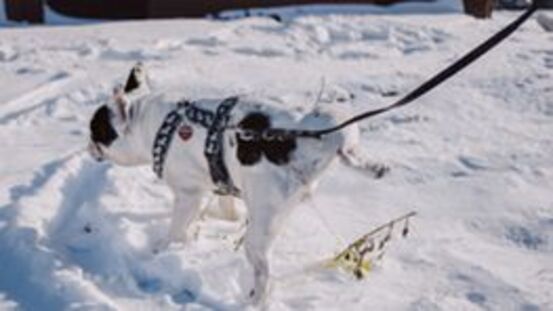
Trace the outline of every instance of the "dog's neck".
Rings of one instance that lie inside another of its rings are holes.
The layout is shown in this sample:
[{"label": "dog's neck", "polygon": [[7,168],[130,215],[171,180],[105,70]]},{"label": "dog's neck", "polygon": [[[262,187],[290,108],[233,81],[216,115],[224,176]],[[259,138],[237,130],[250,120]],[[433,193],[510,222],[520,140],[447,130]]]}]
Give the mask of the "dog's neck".
[{"label": "dog's neck", "polygon": [[160,124],[165,116],[171,109],[171,105],[159,102],[159,99],[144,96],[140,97],[129,98],[130,107],[128,110],[127,122],[118,129],[119,138],[113,144],[110,149],[114,148],[118,150],[110,155],[113,160],[120,165],[129,166],[151,165],[152,161],[152,148],[156,133]]},{"label": "dog's neck", "polygon": [[133,117],[131,121],[129,138],[133,143],[133,151],[141,165],[153,165],[152,149],[158,132],[163,122],[169,113],[175,110],[177,106],[175,101],[160,95],[153,95],[137,98],[133,104]]}]

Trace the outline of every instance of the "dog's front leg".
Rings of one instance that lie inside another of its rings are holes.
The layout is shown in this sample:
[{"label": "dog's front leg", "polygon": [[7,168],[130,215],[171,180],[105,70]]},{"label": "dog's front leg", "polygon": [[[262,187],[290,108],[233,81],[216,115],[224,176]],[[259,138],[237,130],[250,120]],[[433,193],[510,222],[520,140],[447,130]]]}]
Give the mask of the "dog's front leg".
[{"label": "dog's front leg", "polygon": [[236,221],[240,219],[235,203],[235,198],[231,196],[221,196],[219,199],[220,208],[222,212],[223,219],[230,221]]},{"label": "dog's front leg", "polygon": [[179,242],[183,244],[187,242],[187,232],[189,227],[192,222],[198,215],[201,208],[201,203],[204,193],[200,192],[192,192],[188,191],[186,192],[181,192],[175,193],[173,208],[173,212],[171,216],[171,221],[168,235],[156,244],[154,252],[158,252],[168,248],[171,242]]},{"label": "dog's front leg", "polygon": [[192,222],[198,215],[201,208],[201,201],[204,194],[191,194],[188,192],[184,194],[182,193],[176,195],[173,208],[173,212],[169,234],[170,241],[186,243],[187,239],[187,232],[189,227]]},{"label": "dog's front leg", "polygon": [[[264,193],[260,192],[254,195],[254,200],[247,200],[249,214],[247,227],[244,239],[244,248],[246,256],[253,268],[254,276],[254,281],[253,288],[248,293],[248,298],[249,302],[257,306],[264,305],[270,288],[270,269],[268,259],[268,255],[273,242],[281,226],[282,222],[287,216],[289,209],[282,203],[286,200],[277,197],[283,196],[279,189],[273,188],[273,202],[265,202],[268,196]],[[263,187],[259,189],[268,189],[268,187]]]}]

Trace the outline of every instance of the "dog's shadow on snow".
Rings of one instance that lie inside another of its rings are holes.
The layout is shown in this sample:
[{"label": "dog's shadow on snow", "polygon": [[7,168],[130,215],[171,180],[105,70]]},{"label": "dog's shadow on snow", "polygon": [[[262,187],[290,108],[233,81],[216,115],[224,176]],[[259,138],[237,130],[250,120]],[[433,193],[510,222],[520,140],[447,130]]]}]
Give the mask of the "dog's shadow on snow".
[{"label": "dog's shadow on snow", "polygon": [[[151,230],[134,234],[132,238],[128,236],[129,232],[125,229],[125,222],[146,223],[153,220],[142,215],[129,212],[117,213],[108,212],[99,198],[105,193],[114,190],[108,178],[109,165],[102,165],[92,162],[85,162],[79,169],[64,180],[62,187],[63,197],[58,212],[49,225],[47,246],[58,253],[64,265],[78,267],[85,272],[100,290],[111,293],[111,295],[138,299],[147,298],[168,297],[173,304],[183,305],[192,303],[216,310],[240,309],[240,307],[206,293],[199,269],[189,265],[178,250],[169,250],[155,255],[148,244],[137,247],[136,236],[152,234]],[[159,221],[164,215],[154,214],[155,221]],[[148,241],[154,238],[146,237]]]}]

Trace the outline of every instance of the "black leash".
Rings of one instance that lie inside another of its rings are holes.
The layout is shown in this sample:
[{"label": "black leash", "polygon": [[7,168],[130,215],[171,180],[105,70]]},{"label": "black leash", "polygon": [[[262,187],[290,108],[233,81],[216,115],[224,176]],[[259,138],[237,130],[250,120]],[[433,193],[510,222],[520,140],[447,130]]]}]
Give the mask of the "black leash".
[{"label": "black leash", "polygon": [[244,133],[249,139],[282,139],[298,137],[320,138],[325,135],[338,131],[352,124],[360,121],[400,107],[408,104],[430,91],[453,76],[485,54],[508,37],[522,25],[537,9],[537,4],[532,4],[523,14],[510,24],[461,58],[450,66],[443,70],[398,101],[391,105],[363,113],[343,122],[337,126],[325,129],[315,130],[303,130],[274,128],[268,129],[263,133],[254,133],[248,132]]}]

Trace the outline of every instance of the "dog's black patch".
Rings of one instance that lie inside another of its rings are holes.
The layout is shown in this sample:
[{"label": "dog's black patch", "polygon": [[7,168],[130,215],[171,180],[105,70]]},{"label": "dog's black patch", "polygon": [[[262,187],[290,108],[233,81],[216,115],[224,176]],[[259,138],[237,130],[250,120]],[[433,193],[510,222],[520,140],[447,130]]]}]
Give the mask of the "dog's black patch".
[{"label": "dog's black patch", "polygon": [[140,83],[137,77],[136,68],[137,67],[135,67],[131,69],[129,76],[127,80],[124,88],[124,92],[127,93],[131,92],[136,89],[140,87]]},{"label": "dog's black patch", "polygon": [[91,138],[93,142],[101,144],[105,146],[109,146],[113,141],[117,139],[118,135],[111,123],[111,113],[109,109],[105,104],[96,111],[90,123]]},{"label": "dog's black patch", "polygon": [[[263,155],[271,162],[277,165],[286,165],[290,160],[290,156],[292,152],[296,147],[296,143],[295,139],[277,140],[266,140],[262,139],[257,141],[249,141],[241,139],[238,134],[236,138],[238,143],[237,152],[237,157],[242,165],[250,166],[259,162]],[[271,126],[270,118],[266,115],[258,112],[254,112],[247,115],[239,124],[240,128],[261,132],[267,129]]]},{"label": "dog's black patch", "polygon": [[[262,156],[262,142],[248,141],[241,139],[238,134],[236,137],[238,145],[237,150],[237,157],[241,164],[246,165],[253,165],[260,161]],[[263,114],[259,113],[251,113],[244,118],[240,123],[239,126],[244,129],[249,129],[257,131],[262,131],[270,126],[270,122],[268,117]]]}]

